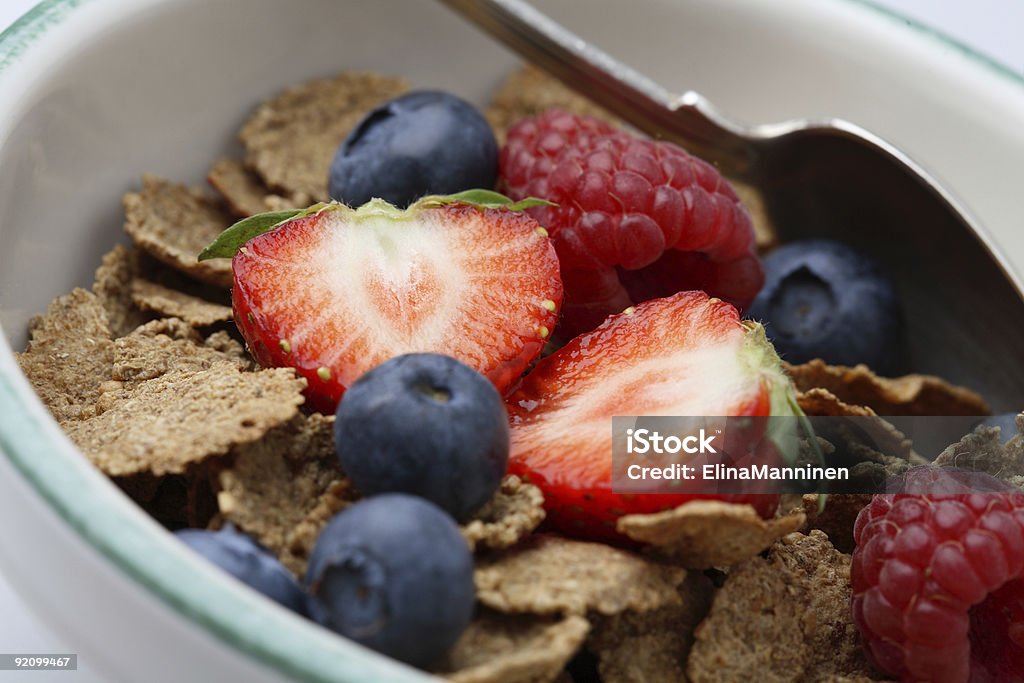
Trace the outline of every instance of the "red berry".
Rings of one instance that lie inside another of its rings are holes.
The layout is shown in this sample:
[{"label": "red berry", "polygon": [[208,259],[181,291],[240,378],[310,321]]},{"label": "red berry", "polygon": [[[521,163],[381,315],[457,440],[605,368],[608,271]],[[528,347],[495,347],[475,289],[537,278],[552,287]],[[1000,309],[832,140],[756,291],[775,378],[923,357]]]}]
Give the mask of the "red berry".
[{"label": "red berry", "polygon": [[659,512],[704,497],[751,505],[764,517],[772,516],[778,504],[778,495],[753,493],[710,495],[680,489],[680,494],[624,494],[613,492],[611,418],[616,415],[675,416],[763,416],[771,414],[772,407],[788,405],[779,395],[792,390],[771,347],[758,329],[741,322],[734,306],[693,290],[639,304],[633,310],[611,317],[593,331],[577,337],[539,363],[507,400],[511,422],[510,472],[523,476],[543,490],[548,524],[567,535],[621,543],[625,539],[615,531],[615,521],[624,514]]},{"label": "red berry", "polygon": [[501,209],[484,209],[463,204],[442,206],[417,203],[403,211],[377,199],[355,210],[335,203],[309,216],[294,219],[250,240],[233,258],[234,286],[232,292],[235,320],[249,348],[261,365],[293,367],[308,380],[307,397],[313,408],[333,413],[345,388],[369,370],[392,357],[413,352],[437,352],[455,357],[485,375],[504,393],[540,353],[555,322],[562,295],[555,252],[535,221],[522,213]]},{"label": "red berry", "polygon": [[761,287],[763,274],[756,252],[751,219],[731,187],[712,166],[670,143],[638,138],[598,120],[551,109],[537,117],[522,120],[511,129],[499,159],[500,181],[505,192],[514,198],[541,197],[556,203],[558,207],[536,207],[529,212],[551,232],[560,261],[566,297],[560,336],[570,336],[595,328],[605,317],[635,303],[697,288],[745,309]]},{"label": "red berry", "polygon": [[904,681],[931,681],[935,683],[1024,682],[1024,491],[987,475],[924,466],[907,472],[897,493],[878,494],[859,514],[855,526],[855,543],[851,573],[853,618],[863,637],[868,656],[883,671]]}]

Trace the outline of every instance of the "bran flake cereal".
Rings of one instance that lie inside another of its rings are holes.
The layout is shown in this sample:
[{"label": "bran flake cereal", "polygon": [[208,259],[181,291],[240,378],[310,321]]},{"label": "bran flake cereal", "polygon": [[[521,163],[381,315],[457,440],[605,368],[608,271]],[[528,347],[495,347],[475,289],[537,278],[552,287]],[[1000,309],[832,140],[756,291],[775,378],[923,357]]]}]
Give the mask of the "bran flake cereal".
[{"label": "bran flake cereal", "polygon": [[498,550],[510,547],[531,533],[544,520],[543,495],[537,487],[526,483],[514,475],[507,475],[503,479],[497,492],[461,529],[463,536],[474,550],[484,548]]},{"label": "bran flake cereal", "polygon": [[217,323],[230,321],[232,317],[232,307],[209,301],[163,285],[141,278],[134,278],[130,284],[130,295],[132,303],[141,310],[151,312],[164,317],[179,318],[196,327],[207,327]]},{"label": "bran flake cereal", "polygon": [[[326,200],[328,167],[337,145],[367,110],[409,87],[401,79],[352,72],[288,89],[255,110],[240,134],[247,158],[216,161],[207,179],[219,197],[147,174],[140,191],[125,195],[125,227],[135,246],[116,246],[102,259],[91,293],[79,289],[53,303],[45,316],[32,321],[29,349],[17,358],[45,403],[88,457],[145,510],[166,527],[218,528],[229,522],[262,542],[295,576],[302,576],[317,537],[329,519],[359,498],[333,453],[332,417],[298,412],[305,383],[289,370],[260,370],[227,330],[231,320],[229,259],[198,263],[195,255],[238,217]],[[641,681],[724,681],[747,680],[865,683],[876,679],[860,654],[849,616],[849,556],[854,518],[870,496],[834,493],[819,513],[816,496],[793,497],[773,520],[762,520],[750,507],[700,500],[663,513],[621,517],[618,530],[651,546],[644,554],[534,532],[544,517],[541,489],[508,475],[495,495],[461,530],[476,554],[477,615],[437,673],[459,683],[572,681],[566,667],[576,654],[591,657],[605,683]],[[877,378],[867,368],[833,368],[818,361],[788,368],[799,390],[799,404],[809,416],[871,416],[878,414],[982,414],[988,409],[976,394],[932,377]],[[530,66],[508,77],[486,112],[500,140],[514,121],[555,106],[622,124],[609,113]],[[820,446],[829,458],[855,465],[855,476],[878,477],[903,471],[919,459],[897,431],[880,453],[839,432]],[[967,463],[1024,485],[1024,436],[1004,448],[989,431],[977,430],[941,456],[953,464]],[[756,191],[733,181],[754,222],[759,248],[772,246],[778,239]],[[724,569],[701,574],[682,567]],[[710,577],[725,581],[716,591]]]},{"label": "bran flake cereal", "polygon": [[659,552],[682,566],[693,569],[703,569],[728,566],[755,556],[780,538],[803,527],[807,519],[800,509],[770,520],[762,519],[751,506],[734,504],[715,500],[694,500],[674,509],[652,514],[625,515],[618,520],[617,530],[633,539],[655,546]]},{"label": "bran flake cereal", "polygon": [[205,370],[172,370],[158,377],[143,382],[118,397],[109,408],[97,416],[68,425],[68,435],[97,467],[112,477],[147,472],[157,475],[182,473],[192,463],[224,454],[233,446],[255,441],[271,429],[293,418],[304,400],[302,394],[305,384],[290,368],[243,372],[231,363],[218,363]]},{"label": "bran flake cereal", "polygon": [[242,161],[231,159],[219,159],[210,169],[207,176],[207,181],[221,196],[232,213],[239,219],[267,211],[266,197],[271,194],[258,175],[246,167]]},{"label": "bran flake cereal", "polygon": [[821,531],[811,531],[809,535],[794,533],[782,538],[771,547],[767,558],[755,557],[730,570],[723,586],[716,593],[708,616],[695,631],[696,639],[687,662],[687,674],[693,683],[721,683],[752,680],[783,683],[821,681],[835,675],[855,676],[870,675],[871,671],[862,653],[859,637],[850,612],[850,557],[835,550]]},{"label": "bran flake cereal", "polygon": [[[293,571],[303,568],[310,548],[296,537],[309,535],[305,528],[311,515],[329,492],[339,493],[335,485],[344,484],[342,488],[351,501],[351,490],[338,462],[333,443],[333,418],[314,413],[308,417],[300,414],[287,423],[267,433],[261,440],[235,447],[233,463],[220,473],[217,500],[219,509],[224,519],[255,538],[265,547],[282,558]],[[330,514],[336,514],[343,506],[331,506]]]},{"label": "bran flake cereal", "polygon": [[114,381],[124,383],[119,389],[130,389],[132,385],[159,377],[172,371],[187,372],[206,370],[219,363],[228,363],[242,370],[254,370],[255,366],[240,344],[223,332],[216,333],[205,340],[185,321],[175,318],[155,320],[140,327],[130,334],[114,341],[115,352],[111,376]]},{"label": "bran flake cereal", "polygon": [[702,574],[690,572],[679,588],[681,604],[662,607],[648,612],[627,611],[613,616],[595,618],[587,646],[598,658],[598,670],[603,683],[643,683],[663,681],[684,681],[686,661],[693,642],[693,632],[709,611],[714,588],[711,581]]},{"label": "bran flake cereal", "polygon": [[113,339],[124,336],[151,318],[136,307],[130,292],[130,284],[140,271],[140,262],[139,253],[133,248],[119,244],[102,257],[101,264],[96,271],[92,290],[99,299],[107,315],[108,323]]},{"label": "bran flake cereal", "polygon": [[235,221],[218,203],[201,191],[162,179],[154,175],[146,174],[140,191],[127,193],[123,199],[125,214],[125,230],[139,248],[163,263],[199,281],[222,288],[230,287],[232,280],[231,262],[225,258],[198,262],[197,254]]},{"label": "bran flake cereal", "polygon": [[952,385],[938,377],[914,374],[893,378],[878,377],[866,366],[860,365],[853,367],[831,366],[818,359],[799,365],[783,364],[799,392],[821,387],[846,404],[869,407],[879,415],[986,415],[990,413],[987,403],[975,392],[969,389]]},{"label": "bran flake cereal", "polygon": [[806,390],[797,392],[797,403],[806,415],[811,416],[834,417],[850,416],[867,417],[876,415],[875,411],[866,406],[848,404],[840,400],[828,390],[820,387],[814,387]]},{"label": "bran flake cereal", "polygon": [[[935,460],[936,465],[958,467],[986,472],[998,478],[1006,480],[1024,476],[1024,437],[1019,435],[1012,438],[1004,444],[999,428],[984,426],[979,426],[972,433],[965,435],[959,442],[949,446]],[[1018,416],[1016,420],[1019,430],[1024,422],[1024,417]]]},{"label": "bran flake cereal", "polygon": [[479,560],[475,576],[478,600],[487,607],[501,612],[540,614],[585,614],[589,612],[611,615],[628,609],[643,611],[680,603],[680,598],[676,588],[685,578],[686,570],[646,559],[634,553],[597,543],[578,541],[547,535],[536,535],[514,548]]},{"label": "bran flake cereal", "polygon": [[100,395],[100,387],[110,379],[114,356],[114,346],[101,300],[94,293],[81,289],[76,290],[51,302],[45,314],[34,318],[29,325],[30,338],[25,352],[16,354],[17,362],[40,398],[58,422],[63,424],[88,418],[95,414],[95,405]]},{"label": "bran flake cereal", "polygon": [[453,683],[544,683],[555,681],[586,638],[590,624],[583,617],[574,615],[558,618],[546,618],[530,615],[509,616],[481,609],[453,648],[438,673]]},{"label": "bran flake cereal", "polygon": [[379,104],[408,91],[408,84],[402,79],[361,72],[344,72],[333,78],[313,81],[289,88],[258,107],[242,128],[239,137],[246,150],[246,165],[258,173],[264,182],[276,192],[285,195],[294,206],[306,206],[327,199],[327,179],[331,161],[338,146],[365,114]]}]

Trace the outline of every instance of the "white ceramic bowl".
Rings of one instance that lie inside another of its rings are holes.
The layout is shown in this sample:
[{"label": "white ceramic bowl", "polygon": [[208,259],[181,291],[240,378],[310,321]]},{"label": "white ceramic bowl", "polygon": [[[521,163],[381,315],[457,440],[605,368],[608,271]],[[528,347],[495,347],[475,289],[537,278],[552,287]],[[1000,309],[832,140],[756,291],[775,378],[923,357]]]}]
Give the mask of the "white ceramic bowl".
[{"label": "white ceramic bowl", "polygon": [[[194,558],[89,465],[67,440],[31,391],[10,353],[24,345],[26,321],[56,295],[88,282],[101,254],[122,237],[120,197],[146,170],[197,183],[214,157],[235,147],[234,133],[253,105],[286,85],[353,67],[405,75],[418,85],[447,88],[482,102],[516,60],[428,0],[374,0],[47,0],[0,37],[0,262],[0,452],[0,568],[35,609],[112,680],[417,680],[422,676],[296,618]],[[1024,156],[1024,82],[977,56],[898,17],[853,0],[631,0],[586,0],[541,3],[556,17],[671,88],[699,90],[739,121],[760,122],[799,116],[839,116],[855,121],[899,145],[946,184],[985,225],[989,236],[1019,272],[1024,261],[1024,230],[1020,230],[1020,161]]]}]

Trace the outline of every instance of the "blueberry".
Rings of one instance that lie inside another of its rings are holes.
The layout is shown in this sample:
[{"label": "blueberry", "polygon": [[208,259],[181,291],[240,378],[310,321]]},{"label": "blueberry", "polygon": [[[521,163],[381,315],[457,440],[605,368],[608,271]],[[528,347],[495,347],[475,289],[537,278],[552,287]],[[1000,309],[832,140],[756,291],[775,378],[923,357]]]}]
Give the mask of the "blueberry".
[{"label": "blueberry", "polygon": [[498,147],[492,131],[486,120],[472,105],[449,93],[438,91],[414,91],[385,103],[368,113],[339,146],[330,168],[329,189],[330,196],[356,208],[376,196],[402,208],[426,194],[449,194],[473,188],[493,188],[497,174]]},{"label": "blueberry", "polygon": [[307,597],[293,576],[277,559],[250,537],[236,531],[231,524],[216,532],[196,529],[185,529],[177,531],[175,535],[195,552],[263,595],[304,616],[308,614]]},{"label": "blueberry", "polygon": [[435,503],[457,519],[463,520],[493,496],[506,470],[509,451],[509,430],[505,406],[496,389],[484,376],[455,359],[441,354],[421,353],[395,357],[366,373],[346,391],[336,413],[335,442],[341,465],[357,488],[365,494],[400,492],[418,495]]},{"label": "blueberry", "polygon": [[763,321],[766,332],[783,358],[795,364],[818,358],[833,364],[846,365],[866,364],[881,374],[894,375],[904,371],[904,334],[902,314],[895,287],[873,260],[848,246],[830,240],[808,240],[790,243],[769,254],[764,260],[765,284],[747,312],[748,317]]},{"label": "blueberry", "polygon": [[1019,433],[1016,423],[1018,412],[1010,412],[991,416],[981,421],[979,424],[990,427],[1000,427],[1000,439],[1004,444]]},{"label": "blueberry", "polygon": [[361,500],[332,518],[319,536],[309,562],[306,580],[311,596],[311,616],[329,629],[393,658],[424,668],[436,663],[455,642],[471,620],[475,599],[472,555],[455,522],[438,507],[418,497],[401,494],[386,494]]}]

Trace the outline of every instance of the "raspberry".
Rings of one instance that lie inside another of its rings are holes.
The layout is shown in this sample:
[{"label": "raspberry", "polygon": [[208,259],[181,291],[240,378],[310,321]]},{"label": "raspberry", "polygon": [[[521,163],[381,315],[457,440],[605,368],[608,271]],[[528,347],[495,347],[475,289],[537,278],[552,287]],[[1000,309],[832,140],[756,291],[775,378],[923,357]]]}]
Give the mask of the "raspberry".
[{"label": "raspberry", "polygon": [[558,207],[535,207],[529,212],[550,231],[561,265],[566,300],[559,332],[572,336],[593,329],[608,316],[636,303],[696,288],[743,308],[749,305],[763,283],[763,272],[756,254],[751,219],[731,187],[712,166],[670,143],[641,139],[598,120],[551,109],[536,117],[522,120],[511,129],[499,159],[501,189],[512,198],[541,197],[556,203]]},{"label": "raspberry", "polygon": [[931,681],[937,683],[1024,682],[1024,491],[984,474],[928,466],[909,470],[895,493],[878,494],[858,515],[854,531],[856,545],[851,568],[853,618],[864,639],[867,655],[882,671],[906,681]]}]

